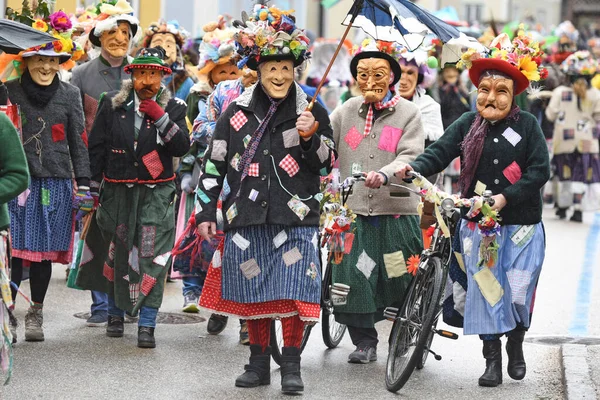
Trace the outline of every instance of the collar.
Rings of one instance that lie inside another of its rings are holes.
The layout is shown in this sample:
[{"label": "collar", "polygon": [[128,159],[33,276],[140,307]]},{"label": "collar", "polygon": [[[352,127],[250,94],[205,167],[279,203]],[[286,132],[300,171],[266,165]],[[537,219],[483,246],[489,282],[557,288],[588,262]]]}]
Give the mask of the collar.
[{"label": "collar", "polygon": [[[258,82],[244,90],[240,96],[234,102],[239,106],[246,108],[251,108],[250,105],[252,103],[253,97],[255,91],[258,86]],[[296,115],[300,115],[305,110],[308,105],[307,95],[302,89],[298,83],[294,82],[295,87],[296,105]]]},{"label": "collar", "polygon": [[[358,111],[358,115],[362,118],[366,119],[369,109],[369,103],[364,103],[364,100]],[[387,109],[378,110],[379,114],[379,118],[384,117],[388,115],[393,113],[397,107],[393,107],[385,108]],[[383,99],[383,103],[387,102],[394,97],[395,93],[390,90]]]},{"label": "collar", "polygon": [[[137,94],[134,89],[133,94],[134,100],[133,98],[134,104],[133,102],[134,107],[134,111],[139,117],[143,118],[145,115],[145,113],[139,111],[140,100]],[[151,100],[155,100],[156,102],[157,95],[154,95]]]},{"label": "collar", "polygon": [[[98,57],[101,63],[108,67],[113,68],[115,68],[100,54]],[[120,67],[118,68],[121,68],[125,66],[129,63],[129,61],[127,56],[126,55],[123,59],[123,60]]]}]

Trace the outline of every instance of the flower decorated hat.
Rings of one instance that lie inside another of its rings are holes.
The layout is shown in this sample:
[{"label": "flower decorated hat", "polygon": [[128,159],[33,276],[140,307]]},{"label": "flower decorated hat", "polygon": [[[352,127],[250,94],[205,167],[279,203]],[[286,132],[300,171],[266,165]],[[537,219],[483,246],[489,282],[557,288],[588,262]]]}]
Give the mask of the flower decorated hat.
[{"label": "flower decorated hat", "polygon": [[131,36],[135,37],[138,30],[139,20],[133,16],[134,10],[126,0],[102,0],[97,6],[97,16],[95,25],[90,32],[89,37],[90,42],[97,47],[101,47],[100,38],[101,34],[114,28],[121,22],[128,22],[131,30]]},{"label": "flower decorated hat", "polygon": [[580,50],[582,51],[577,51],[566,58],[561,65],[561,70],[572,79],[583,78],[589,79],[593,78],[596,73],[600,72],[600,67],[598,62],[590,52],[586,50]]},{"label": "flower decorated hat", "polygon": [[139,51],[137,56],[133,59],[131,63],[124,67],[124,71],[131,74],[134,69],[152,69],[161,71],[167,74],[171,74],[172,71],[164,60],[166,56],[164,49],[160,47],[154,48],[143,48]]},{"label": "flower decorated hat", "polygon": [[208,74],[218,65],[225,64],[238,57],[234,37],[235,31],[231,28],[226,27],[224,16],[219,16],[218,21],[209,23],[203,27],[204,34],[203,39],[199,47],[199,61],[198,68],[200,74]]},{"label": "flower decorated hat", "polygon": [[148,29],[146,30],[144,39],[141,45],[146,48],[149,47],[151,42],[154,35],[160,33],[169,33],[173,35],[175,39],[177,46],[182,47],[189,33],[182,28],[177,21],[166,21],[162,20],[157,22],[152,23]]},{"label": "flower decorated hat", "polygon": [[469,69],[469,76],[474,85],[478,86],[482,74],[486,71],[493,70],[498,71],[512,78],[515,83],[514,94],[519,94],[531,87],[531,82],[536,82],[547,77],[548,73],[546,69],[541,67],[543,53],[539,44],[521,30],[511,41],[506,33],[502,33],[491,42],[489,50],[481,52],[471,49],[464,53],[458,63],[458,67],[465,67]]},{"label": "flower decorated hat", "polygon": [[361,59],[370,58],[380,58],[388,61],[394,75],[394,79],[390,86],[394,86],[400,79],[401,75],[401,69],[398,61],[403,48],[398,44],[393,42],[379,41],[369,38],[362,41],[361,46],[355,46],[353,53],[355,53],[350,64],[350,68],[352,75],[356,80],[357,76],[357,69],[358,63]]},{"label": "flower decorated hat", "polygon": [[237,65],[241,68],[244,64],[255,71],[259,63],[271,60],[292,59],[296,67],[302,64],[310,55],[308,51],[310,40],[303,30],[295,26],[295,18],[292,14],[294,10],[283,11],[275,7],[269,7],[263,4],[255,4],[253,14],[248,21],[241,22],[240,30],[234,36],[238,52],[242,57],[242,61]]}]

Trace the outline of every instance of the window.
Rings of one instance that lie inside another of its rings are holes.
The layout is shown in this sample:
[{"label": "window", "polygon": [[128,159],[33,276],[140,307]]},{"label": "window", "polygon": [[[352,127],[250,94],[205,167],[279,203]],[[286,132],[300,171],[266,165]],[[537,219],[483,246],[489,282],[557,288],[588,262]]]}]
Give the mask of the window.
[{"label": "window", "polygon": [[483,4],[466,4],[465,7],[465,20],[469,22],[471,24],[477,21],[477,22],[481,22],[482,21],[483,11]]}]

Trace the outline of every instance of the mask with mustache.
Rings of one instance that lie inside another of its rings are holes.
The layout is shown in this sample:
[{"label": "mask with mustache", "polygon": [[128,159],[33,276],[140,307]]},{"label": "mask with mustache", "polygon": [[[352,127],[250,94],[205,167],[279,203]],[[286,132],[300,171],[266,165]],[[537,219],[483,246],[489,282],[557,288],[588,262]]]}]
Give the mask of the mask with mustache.
[{"label": "mask with mustache", "polygon": [[139,99],[144,100],[153,98],[158,92],[160,90],[163,73],[153,69],[140,69],[134,69],[132,74],[134,89]]},{"label": "mask with mustache", "polygon": [[514,94],[514,83],[511,79],[499,76],[484,77],[479,83],[476,104],[477,102],[477,110],[482,117],[489,121],[498,121],[503,119],[509,115],[512,106]]},{"label": "mask with mustache", "polygon": [[129,50],[129,46],[131,37],[131,33],[129,23],[125,22],[120,22],[117,26],[109,31],[102,32],[101,36],[99,38],[102,49],[107,51],[110,56],[114,58],[122,58],[126,56]]},{"label": "mask with mustache", "polygon": [[364,98],[366,103],[372,103],[381,102],[385,97],[389,90],[389,86],[393,80],[391,69],[389,62],[386,60],[378,58],[366,58],[360,60],[357,65],[357,76],[356,80]]}]

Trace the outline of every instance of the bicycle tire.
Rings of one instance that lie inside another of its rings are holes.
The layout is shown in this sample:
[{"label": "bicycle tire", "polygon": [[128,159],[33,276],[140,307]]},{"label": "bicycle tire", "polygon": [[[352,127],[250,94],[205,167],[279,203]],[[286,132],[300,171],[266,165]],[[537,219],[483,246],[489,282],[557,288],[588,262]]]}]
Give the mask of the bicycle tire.
[{"label": "bicycle tire", "polygon": [[430,349],[431,344],[433,340],[433,338],[435,334],[434,329],[436,328],[437,324],[437,320],[435,320],[429,333],[428,338],[422,351],[421,358],[419,358],[416,367],[417,371],[423,369],[427,360],[429,353],[430,352],[426,349]]},{"label": "bicycle tire", "polygon": [[332,275],[331,262],[329,262],[323,275],[321,307],[322,308],[321,319],[322,335],[324,344],[331,349],[336,348],[342,340],[347,328],[346,325],[338,323],[335,319],[333,312],[333,306],[330,300],[330,286],[332,282]]},{"label": "bicycle tire", "polygon": [[[394,323],[391,334],[391,339],[386,368],[386,388],[393,393],[399,391],[409,379],[417,364],[418,360],[422,358],[422,351],[429,336],[435,315],[436,304],[443,288],[443,273],[440,260],[435,257],[427,261],[428,266],[423,272],[419,272],[409,288],[409,292]],[[395,361],[403,359],[407,353],[411,354],[397,367]],[[431,299],[437,299],[431,307]],[[401,350],[399,347],[401,343],[405,344]],[[421,307],[419,301],[425,306]],[[410,346],[413,341],[415,346]]]},{"label": "bicycle tire", "polygon": [[[283,346],[283,337],[282,333],[281,324],[279,320],[273,319],[271,323],[270,342],[271,350],[271,354],[272,358],[277,365],[281,365],[281,358],[282,356],[281,349]],[[307,343],[310,336],[311,331],[314,325],[312,324],[305,324],[305,326],[300,350],[303,351]]]}]

